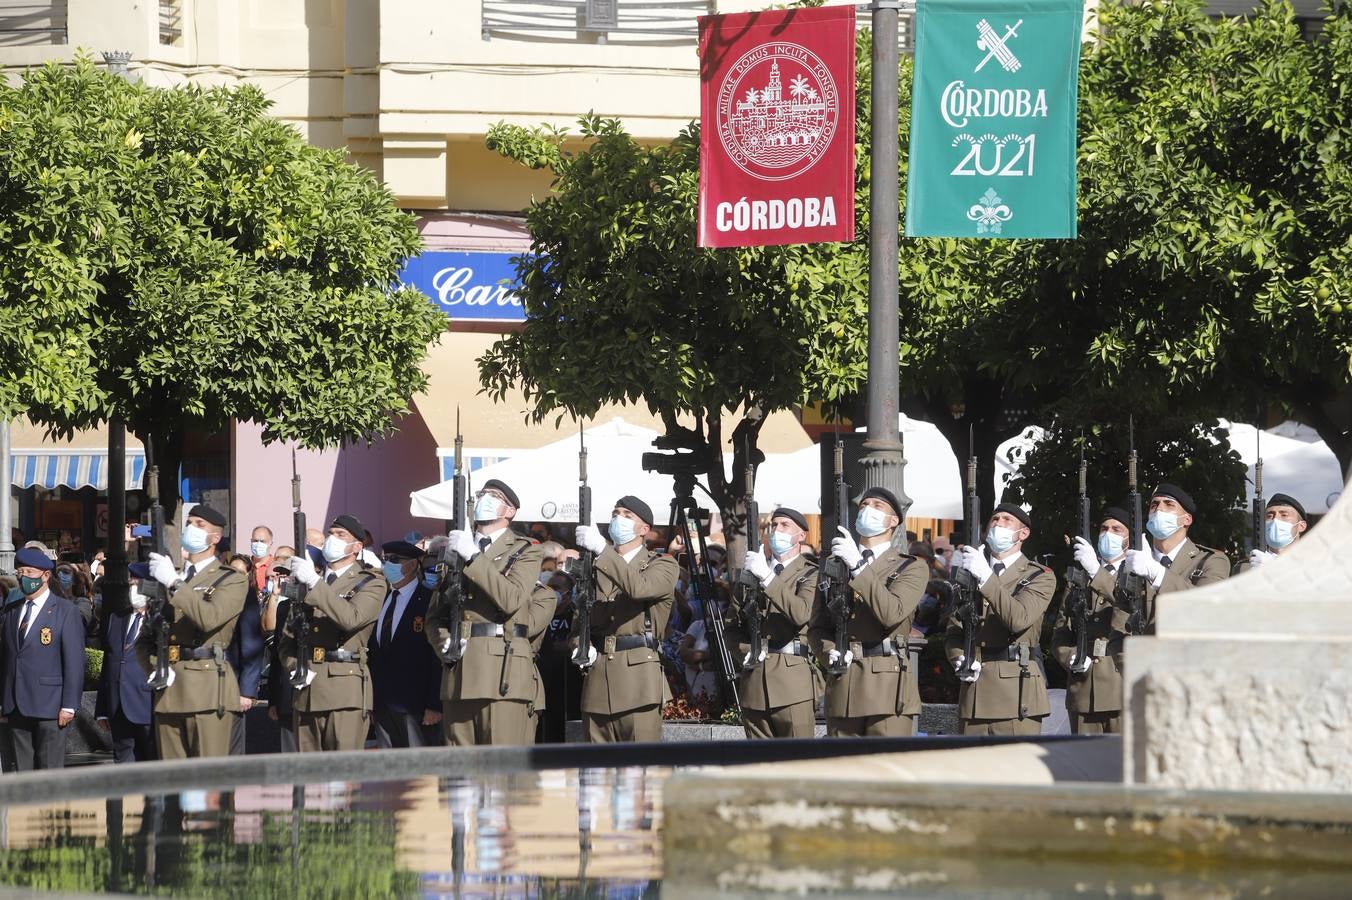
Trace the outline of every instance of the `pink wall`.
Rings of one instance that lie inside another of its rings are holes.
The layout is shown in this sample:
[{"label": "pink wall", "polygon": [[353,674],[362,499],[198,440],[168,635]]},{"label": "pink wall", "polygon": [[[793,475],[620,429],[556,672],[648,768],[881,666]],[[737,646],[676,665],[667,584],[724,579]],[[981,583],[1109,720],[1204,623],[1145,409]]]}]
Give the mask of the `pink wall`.
[{"label": "pink wall", "polygon": [[[346,512],[356,515],[379,542],[402,538],[410,529],[430,533],[442,528],[436,521],[412,518],[409,513],[409,493],[440,481],[435,440],[416,411],[399,422],[399,430],[390,437],[368,447],[364,444],[321,452],[298,450],[295,458],[302,481],[302,502],[309,526],[325,529],[335,516]],[[235,533],[234,544],[238,550],[247,547],[252,528],[263,524],[273,529],[277,544],[292,544],[291,469],[291,446],[278,443],[264,447],[261,440],[262,427],[247,423],[237,423],[234,430]]]}]

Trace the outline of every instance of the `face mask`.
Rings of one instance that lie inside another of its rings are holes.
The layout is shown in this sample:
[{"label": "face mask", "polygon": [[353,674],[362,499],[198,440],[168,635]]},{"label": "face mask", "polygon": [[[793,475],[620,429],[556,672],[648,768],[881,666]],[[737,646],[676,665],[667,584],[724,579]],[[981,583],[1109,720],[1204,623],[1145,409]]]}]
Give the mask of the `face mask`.
[{"label": "face mask", "polygon": [[863,537],[872,537],[883,533],[886,529],[885,523],[887,514],[873,507],[863,506],[858,509],[855,524],[855,529]]},{"label": "face mask", "polygon": [[134,610],[143,610],[147,604],[147,599],[133,587],[129,596],[130,604]]},{"label": "face mask", "polygon": [[403,573],[402,564],[400,563],[386,561],[382,564],[382,568],[385,578],[392,584],[403,580]]},{"label": "face mask", "polygon": [[43,580],[39,577],[20,576],[19,581],[20,589],[24,595],[32,595],[39,591],[43,585]]},{"label": "face mask", "polygon": [[62,588],[68,591],[72,587],[73,581],[73,573],[64,571],[57,573],[58,581]]},{"label": "face mask", "polygon": [[474,518],[478,522],[498,520],[501,502],[498,498],[489,494],[484,494],[477,499],[474,509]]},{"label": "face mask", "polygon": [[1099,534],[1097,549],[1101,558],[1106,561],[1116,559],[1124,552],[1125,544],[1125,539],[1121,536],[1111,532],[1103,532]]},{"label": "face mask", "polygon": [[423,572],[422,579],[422,584],[429,588],[435,588],[438,583],[438,577],[435,570],[428,570]]},{"label": "face mask", "polygon": [[250,547],[253,558],[266,558],[268,551],[268,546],[267,542],[261,541],[252,541]]},{"label": "face mask", "polygon": [[770,547],[773,553],[777,556],[782,556],[788,553],[797,544],[792,536],[784,532],[774,531],[770,536]]},{"label": "face mask", "polygon": [[1150,515],[1147,522],[1147,529],[1153,537],[1159,540],[1169,539],[1179,528],[1178,518],[1176,514],[1157,510]]},{"label": "face mask", "polygon": [[184,526],[181,533],[181,546],[190,554],[200,553],[208,548],[208,531],[193,525],[189,524]]},{"label": "face mask", "polygon": [[989,549],[998,556],[1007,552],[1015,545],[1014,530],[1001,526],[993,526],[988,529],[985,541]]},{"label": "face mask", "polygon": [[335,535],[330,534],[326,538],[322,548],[322,552],[324,557],[327,562],[331,563],[344,558],[348,555],[348,543]]},{"label": "face mask", "polygon": [[635,536],[636,528],[633,521],[623,516],[616,515],[612,518],[609,528],[610,539],[615,546],[626,544],[633,540]]},{"label": "face mask", "polygon": [[1279,549],[1285,548],[1295,540],[1295,525],[1279,519],[1273,519],[1266,522],[1265,531],[1266,540],[1269,546]]}]

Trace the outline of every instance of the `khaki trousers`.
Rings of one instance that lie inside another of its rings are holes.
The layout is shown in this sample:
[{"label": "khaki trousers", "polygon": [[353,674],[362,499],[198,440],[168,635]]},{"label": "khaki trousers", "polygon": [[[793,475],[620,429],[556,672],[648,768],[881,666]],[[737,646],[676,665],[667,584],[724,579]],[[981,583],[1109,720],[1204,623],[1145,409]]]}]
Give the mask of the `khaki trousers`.
[{"label": "khaki trousers", "polygon": [[661,704],[657,704],[613,715],[583,712],[588,743],[639,742],[659,742],[661,738]]},{"label": "khaki trousers", "polygon": [[1024,736],[1041,734],[1042,716],[1020,719],[984,719],[962,720],[960,733],[964,735]]},{"label": "khaki trousers", "polygon": [[742,709],[742,717],[747,739],[772,738],[810,738],[815,736],[815,702],[810,700],[770,710]]},{"label": "khaki trousers", "polygon": [[1115,711],[1088,713],[1069,712],[1071,730],[1073,734],[1121,734],[1121,716],[1120,711]]},{"label": "khaki trousers", "polygon": [[369,721],[360,709],[343,709],[318,712],[308,712],[294,711],[294,724],[298,751],[303,752],[354,750],[364,749]]},{"label": "khaki trousers", "polygon": [[447,742],[450,746],[507,745],[524,745],[530,743],[533,736],[534,720],[529,714],[529,702],[512,700],[444,701],[442,723]]},{"label": "khaki trousers", "polygon": [[235,718],[230,712],[218,717],[215,711],[199,713],[155,713],[153,718],[160,760],[224,756],[229,755],[231,735]]},{"label": "khaki trousers", "polygon": [[827,717],[827,734],[832,737],[863,737],[867,736],[890,737],[906,737],[913,736],[915,731],[915,716],[901,715],[881,715],[862,717]]}]

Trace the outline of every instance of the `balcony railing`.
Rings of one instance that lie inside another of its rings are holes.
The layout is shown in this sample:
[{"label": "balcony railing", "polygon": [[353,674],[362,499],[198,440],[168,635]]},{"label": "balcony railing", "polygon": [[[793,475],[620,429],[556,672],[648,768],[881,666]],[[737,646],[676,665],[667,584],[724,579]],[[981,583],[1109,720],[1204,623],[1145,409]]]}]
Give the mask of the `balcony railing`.
[{"label": "balcony railing", "polygon": [[37,0],[0,0],[0,47],[62,45],[68,43],[67,28],[67,0],[48,0],[44,3]]}]

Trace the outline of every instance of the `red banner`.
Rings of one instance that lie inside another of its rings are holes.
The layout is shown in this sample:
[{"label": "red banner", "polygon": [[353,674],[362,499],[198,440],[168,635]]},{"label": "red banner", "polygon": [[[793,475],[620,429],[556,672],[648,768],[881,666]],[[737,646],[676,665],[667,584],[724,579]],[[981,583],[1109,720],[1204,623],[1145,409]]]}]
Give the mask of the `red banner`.
[{"label": "red banner", "polygon": [[851,5],[700,17],[701,100],[700,247],[737,247],[853,240],[854,222],[855,8]]}]

